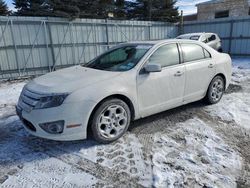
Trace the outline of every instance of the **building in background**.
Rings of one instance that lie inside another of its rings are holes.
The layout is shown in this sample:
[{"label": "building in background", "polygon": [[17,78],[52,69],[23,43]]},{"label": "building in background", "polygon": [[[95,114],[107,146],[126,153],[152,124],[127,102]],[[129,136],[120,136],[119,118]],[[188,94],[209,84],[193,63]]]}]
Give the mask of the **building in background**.
[{"label": "building in background", "polygon": [[196,5],[197,7],[198,12],[197,13],[197,20],[208,20],[220,18],[235,17],[245,17],[250,15],[250,8],[249,10],[250,4],[250,0],[213,0],[205,2]]},{"label": "building in background", "polygon": [[186,15],[183,17],[183,21],[193,21],[197,20],[197,14],[189,14],[191,15]]}]

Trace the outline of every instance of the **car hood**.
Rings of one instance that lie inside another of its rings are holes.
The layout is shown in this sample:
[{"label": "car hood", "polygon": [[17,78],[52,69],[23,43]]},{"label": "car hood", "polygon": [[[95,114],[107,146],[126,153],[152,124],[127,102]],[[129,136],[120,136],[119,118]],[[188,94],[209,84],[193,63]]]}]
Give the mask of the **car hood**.
[{"label": "car hood", "polygon": [[59,70],[42,76],[34,79],[34,80],[28,83],[26,87],[30,90],[35,92],[42,93],[53,93],[72,92],[78,89],[86,87],[92,84],[94,84],[98,82],[113,78],[122,73],[118,72],[105,71],[87,68],[79,65],[80,66],[76,66]]}]

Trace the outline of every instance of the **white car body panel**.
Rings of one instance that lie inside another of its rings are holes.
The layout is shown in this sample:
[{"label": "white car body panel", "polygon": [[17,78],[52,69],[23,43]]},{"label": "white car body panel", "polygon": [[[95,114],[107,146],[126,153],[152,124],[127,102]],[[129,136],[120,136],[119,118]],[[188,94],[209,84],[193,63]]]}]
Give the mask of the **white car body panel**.
[{"label": "white car body panel", "polygon": [[173,75],[179,71],[184,74],[185,69],[184,65],[180,65],[176,66],[163,68],[161,72],[157,74],[142,74],[137,76],[137,83],[138,101],[140,112],[141,117],[145,117],[174,107],[182,104],[183,100],[183,96],[185,83],[185,79],[184,76],[177,76]]},{"label": "white car body panel", "polygon": [[[34,125],[37,130],[36,132],[27,129],[31,134],[48,139],[59,140],[74,140],[85,139],[87,136],[87,128],[90,116],[96,106],[104,99],[113,95],[120,95],[125,97],[130,100],[134,113],[133,119],[137,119],[170,109],[187,103],[199,100],[205,96],[210,82],[218,74],[224,74],[226,81],[226,87],[228,87],[231,77],[231,58],[226,54],[219,53],[203,43],[189,40],[177,40],[173,40],[138,42],[140,44],[151,43],[154,45],[145,55],[133,69],[123,72],[115,72],[98,70],[77,66],[50,73],[35,79],[26,85],[24,89],[27,89],[35,93],[41,94],[60,93],[69,93],[69,95],[60,106],[44,109],[34,109],[29,112],[22,110],[20,116]],[[162,45],[173,43],[184,43],[193,43],[198,44],[210,52],[212,58],[194,62],[189,62],[163,68],[161,72],[145,74],[140,74],[140,71],[143,67],[152,53]],[[65,120],[65,127],[63,133],[56,135],[47,133],[38,126],[41,123],[57,121],[60,120]],[[80,126],[72,128],[66,128],[67,125],[73,125],[80,124]],[[21,100],[20,98],[17,107],[20,106]],[[174,75],[179,71],[181,75]],[[211,63],[213,68],[208,68]]]},{"label": "white car body panel", "polygon": [[186,68],[185,73],[186,80],[185,84],[184,101],[187,103],[196,99],[199,98],[199,99],[204,97],[207,91],[207,87],[213,78],[215,74],[216,71],[215,64],[214,60],[210,59],[205,59],[201,61],[197,61],[186,63],[184,63]]}]

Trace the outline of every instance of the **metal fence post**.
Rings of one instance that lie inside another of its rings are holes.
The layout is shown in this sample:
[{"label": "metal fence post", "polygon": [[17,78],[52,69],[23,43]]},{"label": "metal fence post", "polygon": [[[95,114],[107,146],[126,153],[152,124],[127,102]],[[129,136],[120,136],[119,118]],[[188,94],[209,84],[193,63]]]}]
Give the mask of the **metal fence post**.
[{"label": "metal fence post", "polygon": [[73,64],[76,64],[75,51],[75,44],[73,36],[72,27],[73,29],[73,24],[71,21],[70,26],[70,35],[72,46],[71,53],[72,51],[73,60]]},{"label": "metal fence post", "polygon": [[109,39],[108,26],[108,19],[105,19],[106,27],[106,37],[108,49],[110,48],[109,43]]},{"label": "metal fence post", "polygon": [[52,35],[51,27],[49,22],[47,22],[48,26],[48,30],[50,45],[52,57],[52,68],[53,66],[52,70],[50,67],[51,71],[54,71],[54,67],[56,62],[54,50],[53,40]]},{"label": "metal fence post", "polygon": [[21,75],[20,68],[20,66],[18,58],[17,46],[16,43],[13,30],[13,19],[12,21],[11,19],[10,24],[11,35],[14,47],[15,55],[16,63],[19,73],[19,77]]},{"label": "metal fence post", "polygon": [[229,45],[229,54],[233,53],[232,52],[232,47],[233,33],[234,22],[232,19],[230,22],[230,32]]},{"label": "metal fence post", "polygon": [[43,21],[44,27],[45,42],[46,44],[46,57],[47,55],[48,67],[50,73],[51,71],[50,63],[49,54],[49,46],[47,32],[46,21]]},{"label": "metal fence post", "polygon": [[148,28],[148,39],[151,40],[151,23],[149,23]]},{"label": "metal fence post", "polygon": [[179,35],[183,34],[184,30],[184,22],[183,11],[182,9],[180,19],[180,23],[177,25],[179,26],[178,29],[178,35]]}]

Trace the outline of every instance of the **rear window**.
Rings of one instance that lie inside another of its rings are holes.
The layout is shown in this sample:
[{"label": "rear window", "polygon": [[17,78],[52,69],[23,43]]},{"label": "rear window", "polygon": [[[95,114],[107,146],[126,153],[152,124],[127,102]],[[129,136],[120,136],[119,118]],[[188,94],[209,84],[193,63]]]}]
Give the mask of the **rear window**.
[{"label": "rear window", "polygon": [[196,35],[195,36],[191,36],[190,39],[191,40],[199,40],[200,36]]},{"label": "rear window", "polygon": [[197,44],[181,44],[181,46],[183,53],[184,58],[184,62],[188,62],[195,61],[208,58],[211,58],[211,56],[209,52],[205,49],[199,45]]}]

